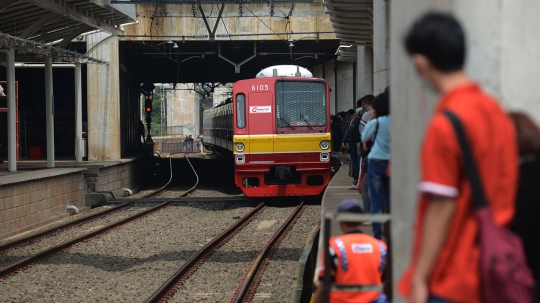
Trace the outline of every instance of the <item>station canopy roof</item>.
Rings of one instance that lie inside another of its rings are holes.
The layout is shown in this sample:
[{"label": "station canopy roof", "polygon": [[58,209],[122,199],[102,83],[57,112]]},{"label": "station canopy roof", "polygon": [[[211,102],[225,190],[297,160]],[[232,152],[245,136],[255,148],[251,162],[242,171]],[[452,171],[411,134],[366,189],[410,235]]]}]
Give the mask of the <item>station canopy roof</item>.
[{"label": "station canopy roof", "polygon": [[338,60],[349,61],[357,61],[357,55],[356,50],[357,46],[373,46],[373,0],[323,0],[323,4],[326,8],[325,13],[329,15],[336,36],[341,39],[341,45],[345,45],[348,47],[340,47],[337,52]]},{"label": "station canopy roof", "polygon": [[52,55],[62,61],[73,62],[91,62],[104,63],[103,61],[64,49],[67,45],[78,36],[84,33],[96,30],[101,30],[116,35],[120,35],[124,32],[119,25],[134,21],[135,17],[134,5],[127,5],[115,6],[107,1],[95,0],[0,0],[0,47],[7,47],[11,42],[16,50],[16,60],[40,57]]}]

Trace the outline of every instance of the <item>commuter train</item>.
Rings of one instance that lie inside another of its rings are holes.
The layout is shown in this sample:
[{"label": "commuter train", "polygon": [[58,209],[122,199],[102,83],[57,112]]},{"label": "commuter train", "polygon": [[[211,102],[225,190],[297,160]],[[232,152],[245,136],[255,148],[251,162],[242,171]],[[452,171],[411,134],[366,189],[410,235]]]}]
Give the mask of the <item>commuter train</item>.
[{"label": "commuter train", "polygon": [[207,148],[224,152],[230,154],[235,166],[235,182],[247,196],[254,197],[298,196],[315,196],[321,194],[331,179],[330,91],[328,83],[323,79],[313,78],[311,73],[306,69],[291,65],[282,65],[267,68],[258,73],[256,78],[238,81],[233,86],[232,97],[211,109],[206,110],[203,115],[204,143]]}]

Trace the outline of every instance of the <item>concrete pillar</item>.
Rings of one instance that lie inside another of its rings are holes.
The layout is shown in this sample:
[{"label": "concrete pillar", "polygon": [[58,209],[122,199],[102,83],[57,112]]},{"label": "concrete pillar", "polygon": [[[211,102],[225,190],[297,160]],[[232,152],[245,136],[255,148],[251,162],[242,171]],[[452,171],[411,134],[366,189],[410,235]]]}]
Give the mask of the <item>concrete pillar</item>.
[{"label": "concrete pillar", "polygon": [[52,61],[52,57],[48,55],[45,59],[45,82],[46,104],[46,126],[47,158],[47,168],[55,168],[55,157],[54,134],[54,99],[53,84]]},{"label": "concrete pillar", "polygon": [[357,74],[356,78],[357,84],[356,83],[357,91],[357,99],[361,98],[366,95],[373,94],[373,51],[371,47],[367,46],[357,46]]},{"label": "concrete pillar", "polygon": [[373,3],[373,80],[374,86],[373,88],[375,96],[380,93],[390,84],[389,61],[390,56],[389,41],[389,14],[388,5],[385,0],[374,0]]},{"label": "concrete pillar", "polygon": [[354,98],[354,88],[353,81],[354,83],[353,70],[352,65],[350,61],[337,61],[337,76],[336,83],[337,92],[336,90],[337,107],[336,112],[346,111],[354,107],[356,101]]},{"label": "concrete pillar", "polygon": [[[487,91],[500,101],[508,109],[525,111],[540,122],[540,87],[535,83],[540,77],[540,41],[537,34],[540,22],[536,12],[540,11],[540,2],[533,0],[516,1],[504,0],[496,2],[457,0],[426,1],[421,0],[393,1],[391,8],[391,96],[392,124],[392,179],[397,181],[391,184],[391,200],[397,202],[392,204],[392,231],[393,277],[395,287],[405,267],[410,261],[412,235],[418,195],[417,188],[420,176],[419,169],[419,152],[426,125],[431,116],[438,97],[423,88],[411,62],[406,54],[402,43],[403,37],[415,19],[428,10],[434,10],[451,12],[460,20],[466,31],[467,43],[467,59],[466,70],[472,78],[478,80]],[[394,302],[405,302],[394,290]]]},{"label": "concrete pillar", "polygon": [[6,52],[7,62],[6,68],[7,76],[7,118],[8,140],[7,144],[8,156],[8,171],[13,172],[17,171],[17,161],[16,163],[17,155],[16,128],[16,113],[15,78],[15,59],[14,42],[10,40],[9,48]]},{"label": "concrete pillar", "polygon": [[75,132],[76,130],[75,139],[75,155],[77,164],[82,162],[83,150],[84,147],[82,143],[82,98],[81,75],[81,64],[76,62],[74,71],[75,81]]},{"label": "concrete pillar", "polygon": [[[119,72],[119,49],[118,38],[114,37],[108,39],[99,45],[96,49],[92,51],[92,56],[109,62],[106,64],[89,64],[87,70],[87,92],[88,96],[87,100],[88,116],[88,158],[90,161],[107,160],[119,160],[121,156],[120,123],[120,96],[119,89],[120,85]],[[104,33],[96,33],[87,36],[87,49],[91,49],[95,45],[111,35]]]},{"label": "concrete pillar", "polygon": [[330,112],[333,114],[339,112],[335,105],[336,95],[337,90],[336,87],[336,83],[334,75],[334,62],[336,61],[329,61],[322,64],[322,77],[326,79],[331,89],[330,96],[330,100],[328,100],[328,101],[330,105]]}]

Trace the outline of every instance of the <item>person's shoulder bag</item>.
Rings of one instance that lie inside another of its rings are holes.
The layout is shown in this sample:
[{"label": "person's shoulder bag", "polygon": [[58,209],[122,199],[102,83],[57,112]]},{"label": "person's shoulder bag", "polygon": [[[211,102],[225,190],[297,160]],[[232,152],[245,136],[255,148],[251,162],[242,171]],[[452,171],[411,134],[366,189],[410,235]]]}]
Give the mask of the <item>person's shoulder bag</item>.
[{"label": "person's shoulder bag", "polygon": [[529,303],[533,301],[535,283],[531,271],[528,267],[521,238],[503,226],[499,226],[494,222],[492,212],[487,202],[478,171],[472,155],[471,149],[466,137],[461,121],[454,113],[447,111],[443,112],[451,122],[453,126],[463,153],[466,174],[471,184],[473,199],[473,205],[479,228],[478,235],[478,242],[480,250],[480,272],[482,301],[490,303]]}]

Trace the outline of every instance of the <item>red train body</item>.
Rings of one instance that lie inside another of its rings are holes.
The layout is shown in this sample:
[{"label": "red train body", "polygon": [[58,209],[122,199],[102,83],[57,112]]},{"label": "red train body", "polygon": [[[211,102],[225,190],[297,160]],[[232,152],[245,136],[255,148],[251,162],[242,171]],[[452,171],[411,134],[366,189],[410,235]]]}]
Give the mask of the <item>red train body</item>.
[{"label": "red train body", "polygon": [[256,197],[299,196],[311,196],[320,195],[331,179],[330,154],[331,139],[330,134],[329,96],[330,88],[324,79],[294,76],[276,76],[237,81],[234,85],[231,102],[204,112],[204,143],[233,153],[235,165],[235,182],[247,196]]}]

